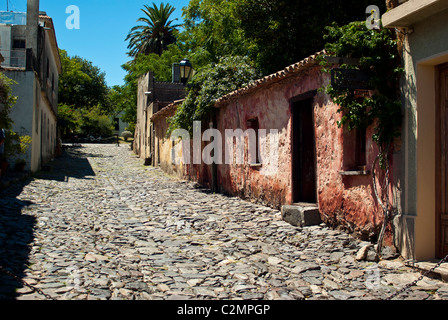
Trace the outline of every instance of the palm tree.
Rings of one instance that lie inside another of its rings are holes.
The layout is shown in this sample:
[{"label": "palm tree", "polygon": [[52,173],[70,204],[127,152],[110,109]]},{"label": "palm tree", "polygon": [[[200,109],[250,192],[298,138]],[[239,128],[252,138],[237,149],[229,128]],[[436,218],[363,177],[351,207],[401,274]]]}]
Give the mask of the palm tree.
[{"label": "palm tree", "polygon": [[145,16],[138,19],[137,22],[143,22],[144,25],[135,26],[130,31],[126,39],[129,43],[128,48],[131,51],[128,53],[131,57],[135,57],[140,54],[146,54],[154,53],[161,55],[168,45],[176,42],[175,34],[179,25],[172,25],[172,23],[178,19],[169,20],[171,14],[175,11],[174,7],[168,4],[161,3],[159,8],[154,2],[152,7],[145,5],[145,9],[141,9],[145,14]]}]

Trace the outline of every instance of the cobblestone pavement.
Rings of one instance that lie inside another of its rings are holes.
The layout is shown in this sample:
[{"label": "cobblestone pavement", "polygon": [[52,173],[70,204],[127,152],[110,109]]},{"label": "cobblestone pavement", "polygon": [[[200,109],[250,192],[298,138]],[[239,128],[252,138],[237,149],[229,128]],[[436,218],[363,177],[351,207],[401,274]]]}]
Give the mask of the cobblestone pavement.
[{"label": "cobblestone pavement", "polygon": [[[365,244],[344,233],[330,229],[323,225],[301,228],[292,226],[282,221],[278,211],[238,199],[208,192],[192,183],[171,178],[158,169],[143,166],[142,161],[134,156],[127,146],[103,145],[88,145],[77,148],[69,148],[64,156],[53,163],[52,171],[41,173],[25,183],[14,184],[0,194],[0,264],[22,280],[57,300],[114,299],[195,299],[265,299],[338,299],[383,299],[419,277],[419,273],[407,267],[399,260],[375,262],[359,261],[354,257]],[[427,277],[399,295],[397,299],[448,299],[448,284]],[[0,271],[0,297],[5,298],[42,300],[47,298]]]}]

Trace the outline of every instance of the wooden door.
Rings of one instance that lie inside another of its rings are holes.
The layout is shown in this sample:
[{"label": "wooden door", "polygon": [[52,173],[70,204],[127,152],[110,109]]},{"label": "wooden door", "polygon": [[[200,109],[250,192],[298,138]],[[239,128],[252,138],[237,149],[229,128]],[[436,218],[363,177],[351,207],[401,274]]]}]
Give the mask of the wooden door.
[{"label": "wooden door", "polygon": [[292,194],[294,203],[302,202],[313,203],[317,203],[316,188],[316,175],[315,164],[316,160],[315,151],[315,135],[314,126],[313,107],[312,105],[313,99],[306,99],[292,104]]},{"label": "wooden door", "polygon": [[436,117],[438,133],[437,138],[437,147],[438,155],[436,156],[437,162],[437,166],[436,179],[437,183],[436,222],[436,236],[438,256],[443,257],[448,254],[448,64],[445,64],[438,67],[437,88],[437,115]]}]

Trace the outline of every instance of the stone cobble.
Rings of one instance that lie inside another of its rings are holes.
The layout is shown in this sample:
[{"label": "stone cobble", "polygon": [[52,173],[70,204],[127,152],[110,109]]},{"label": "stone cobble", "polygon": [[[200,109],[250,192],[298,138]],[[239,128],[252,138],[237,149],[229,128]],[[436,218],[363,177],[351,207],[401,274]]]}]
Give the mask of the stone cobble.
[{"label": "stone cobble", "polygon": [[[295,227],[283,221],[279,211],[236,198],[210,192],[191,182],[181,181],[165,174],[160,169],[143,166],[142,161],[132,154],[128,146],[102,145],[85,145],[77,148],[67,146],[65,154],[53,163],[51,171],[41,172],[28,181],[10,186],[0,194],[0,265],[16,274],[20,281],[0,273],[0,297],[4,299],[43,300],[47,298],[27,287],[20,284],[22,280],[58,300],[116,300],[203,299],[286,300],[319,299],[342,300],[355,299],[376,300],[386,298],[421,275],[398,259],[379,261],[358,261],[355,256],[367,243],[359,241],[344,233],[329,228],[323,224],[310,227]],[[448,299],[448,284],[426,277],[414,286],[399,295],[396,299],[435,300]]]}]

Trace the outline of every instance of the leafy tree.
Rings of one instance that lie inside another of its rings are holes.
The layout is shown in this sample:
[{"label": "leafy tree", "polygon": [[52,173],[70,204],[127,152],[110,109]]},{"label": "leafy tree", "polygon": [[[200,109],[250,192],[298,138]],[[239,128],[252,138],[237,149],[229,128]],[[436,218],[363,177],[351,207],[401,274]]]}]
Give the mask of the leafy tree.
[{"label": "leafy tree", "polygon": [[86,110],[81,110],[80,113],[81,123],[80,128],[82,133],[91,135],[96,136],[100,136],[107,137],[113,135],[114,126],[111,118],[109,115],[105,114],[103,110],[101,110],[100,106]]},{"label": "leafy tree", "polygon": [[92,108],[99,105],[106,112],[110,111],[111,107],[108,98],[109,89],[105,79],[105,74],[99,67],[94,66],[92,62],[77,56],[70,58],[65,50],[60,50],[63,71],[59,79],[59,103],[69,105],[75,108]]},{"label": "leafy tree", "polygon": [[138,19],[137,22],[143,22],[143,25],[136,26],[131,29],[125,41],[129,41],[128,49],[130,49],[129,55],[135,57],[141,54],[147,55],[151,53],[155,53],[159,55],[166,49],[169,44],[175,43],[176,39],[175,35],[177,32],[177,28],[181,25],[171,25],[176,19],[170,21],[170,17],[175,10],[175,8],[168,4],[166,5],[162,2],[158,8],[154,2],[152,7],[145,5],[143,10],[141,11],[146,15]]},{"label": "leafy tree", "polygon": [[250,50],[249,43],[241,27],[241,20],[236,15],[237,9],[241,1],[233,0],[191,0],[188,6],[183,9],[184,25],[185,30],[179,36],[179,42],[184,44],[186,50],[190,53],[189,58],[197,68],[203,67],[212,62],[217,63],[221,57],[228,56],[247,56]]},{"label": "leafy tree", "polygon": [[111,103],[114,107],[114,118],[122,112],[123,112],[121,119],[130,125],[128,129],[132,132],[135,127],[136,117],[136,97],[134,88],[128,84],[124,84],[126,85],[112,87],[110,91],[110,99]]},{"label": "leafy tree", "polygon": [[80,114],[80,109],[75,109],[68,105],[64,104],[59,104],[58,109],[58,124],[61,129],[62,136],[65,137],[72,133],[79,132],[81,123]]},{"label": "leafy tree", "polygon": [[377,5],[384,13],[386,9],[384,0],[303,0],[299,1],[293,0],[239,0],[234,15],[239,20],[242,33],[247,38],[251,45],[250,56],[262,70],[263,74],[273,73],[310,55],[322,50],[325,44],[323,37],[325,27],[335,22],[341,25],[347,24],[353,21],[365,20],[365,11],[368,5]]}]

